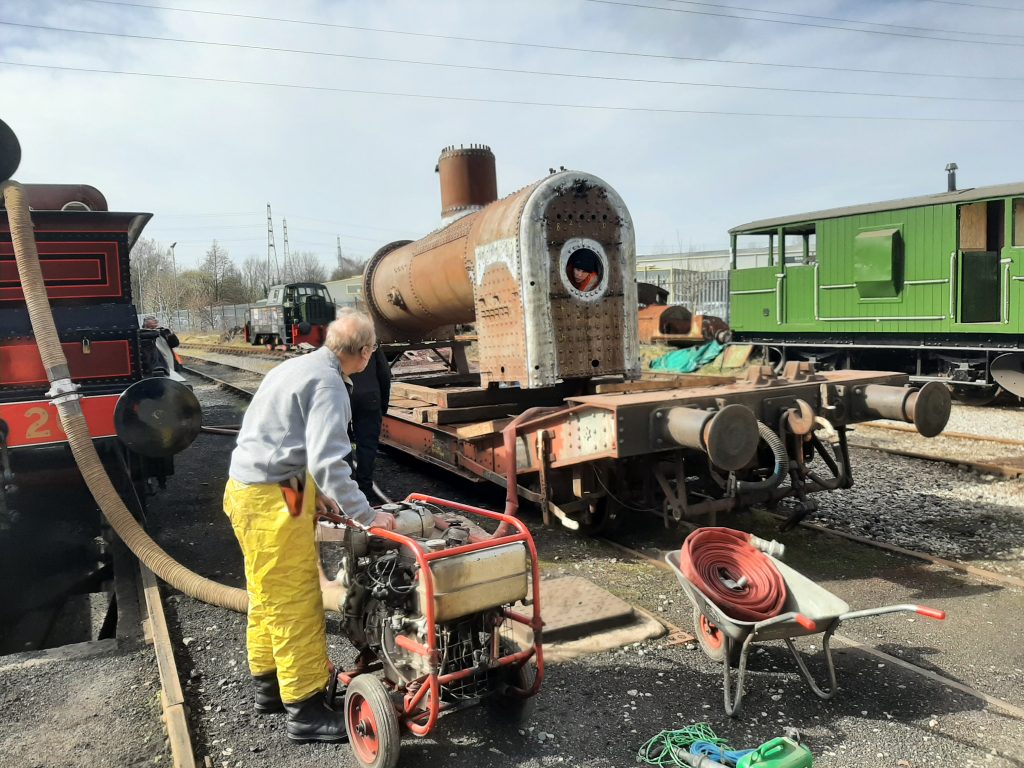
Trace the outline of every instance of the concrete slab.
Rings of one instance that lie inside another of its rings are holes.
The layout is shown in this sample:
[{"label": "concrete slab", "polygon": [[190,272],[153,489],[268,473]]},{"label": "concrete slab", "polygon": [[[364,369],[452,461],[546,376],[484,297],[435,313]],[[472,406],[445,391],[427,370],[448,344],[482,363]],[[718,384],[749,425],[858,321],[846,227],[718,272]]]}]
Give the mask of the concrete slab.
[{"label": "concrete slab", "polygon": [[582,577],[568,576],[561,578],[541,581],[542,616],[545,623],[544,636],[546,642],[569,641],[601,631],[633,623],[635,619],[633,608],[628,603]]},{"label": "concrete slab", "polygon": [[[582,655],[597,653],[659,637],[667,632],[665,626],[647,611],[637,611],[628,603],[584,578],[572,576],[541,581],[541,599],[542,617],[545,623],[544,636],[544,654],[546,662],[566,661]],[[532,632],[521,625],[516,625],[513,630],[514,639],[522,647],[532,642]],[[526,612],[528,608],[517,605],[517,611]]]}]

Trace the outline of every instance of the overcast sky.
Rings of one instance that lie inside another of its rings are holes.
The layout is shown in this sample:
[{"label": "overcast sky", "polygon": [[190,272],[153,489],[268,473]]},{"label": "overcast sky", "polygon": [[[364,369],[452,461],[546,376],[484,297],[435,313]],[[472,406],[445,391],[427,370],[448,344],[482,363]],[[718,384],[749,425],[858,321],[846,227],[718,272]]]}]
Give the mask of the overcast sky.
[{"label": "overcast sky", "polygon": [[[278,251],[282,249],[281,218],[287,217],[291,250],[315,250],[331,264],[338,234],[345,254],[363,259],[389,240],[418,237],[437,225],[440,201],[434,168],[440,148],[452,144],[487,143],[496,154],[499,192],[503,196],[563,165],[597,174],[618,190],[632,211],[639,254],[726,247],[728,228],[753,219],[945,190],[945,163],[958,162],[960,187],[1020,181],[1024,103],[1024,4],[1016,0],[926,0],[839,2],[800,0],[620,0],[359,0],[175,0],[123,2],[88,0],[3,0],[0,17],[0,116],[18,132],[23,148],[21,182],[89,183],[104,191],[112,209],[155,213],[145,233],[165,244],[177,241],[178,264],[194,264],[216,237],[236,260],[266,253],[266,203],[272,203]],[[545,102],[550,107],[496,102]]]}]

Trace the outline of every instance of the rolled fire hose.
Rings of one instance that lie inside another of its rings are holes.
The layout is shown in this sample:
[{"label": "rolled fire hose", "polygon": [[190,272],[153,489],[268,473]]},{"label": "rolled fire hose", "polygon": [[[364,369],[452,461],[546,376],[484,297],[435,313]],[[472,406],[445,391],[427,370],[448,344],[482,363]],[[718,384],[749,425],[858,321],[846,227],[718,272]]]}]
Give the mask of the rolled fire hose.
[{"label": "rolled fire hose", "polygon": [[1,185],[8,216],[17,266],[33,330],[51,388],[48,393],[57,410],[61,426],[67,437],[75,461],[89,489],[107,521],[130,550],[160,578],[185,594],[208,603],[242,613],[247,612],[248,596],[244,590],[223,585],[196,574],[171,558],[142,528],[127,508],[111,481],[91,439],[75,384],[71,381],[69,367],[61,346],[49,304],[38,256],[26,194],[19,184],[10,180]]},{"label": "rolled fire hose", "polygon": [[741,621],[758,622],[777,616],[782,612],[787,595],[785,582],[772,561],[752,543],[752,539],[763,542],[750,534],[728,528],[711,527],[695,530],[685,539],[680,556],[680,568],[687,579],[731,618]]}]

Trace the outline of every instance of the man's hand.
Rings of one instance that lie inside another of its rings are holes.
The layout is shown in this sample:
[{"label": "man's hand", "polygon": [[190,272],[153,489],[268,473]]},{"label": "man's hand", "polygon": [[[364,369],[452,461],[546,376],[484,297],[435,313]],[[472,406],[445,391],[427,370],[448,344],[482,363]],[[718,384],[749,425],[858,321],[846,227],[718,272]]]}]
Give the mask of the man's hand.
[{"label": "man's hand", "polygon": [[370,525],[374,527],[382,528],[391,531],[395,530],[395,517],[389,513],[381,511],[377,511],[373,520]]},{"label": "man's hand", "polygon": [[319,493],[317,493],[316,500],[316,512],[321,515],[326,514],[330,514],[339,515],[341,511],[339,506],[334,500]]}]

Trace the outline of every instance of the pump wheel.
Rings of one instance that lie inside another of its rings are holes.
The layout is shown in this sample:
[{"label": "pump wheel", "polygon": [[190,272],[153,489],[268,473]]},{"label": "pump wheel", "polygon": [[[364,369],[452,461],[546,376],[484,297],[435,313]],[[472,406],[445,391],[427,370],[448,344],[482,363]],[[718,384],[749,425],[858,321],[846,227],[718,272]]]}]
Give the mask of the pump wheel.
[{"label": "pump wheel", "polygon": [[388,692],[378,678],[368,674],[356,676],[348,685],[345,700],[345,722],[351,748],[359,764],[371,768],[394,768],[398,761],[400,749],[400,734],[398,720]]},{"label": "pump wheel", "polygon": [[[725,634],[715,625],[710,622],[698,608],[693,607],[693,619],[695,631],[699,644],[704,653],[713,661],[723,662],[726,657],[727,638]],[[735,667],[739,663],[742,647],[740,643],[732,642],[729,657],[731,665]]]},{"label": "pump wheel", "polygon": [[[528,690],[533,686],[537,676],[537,668],[533,659],[521,665],[503,668],[497,672],[492,694],[487,700],[489,707],[500,720],[513,723],[525,722],[533,713],[536,705],[536,697],[523,698],[510,692],[509,688]],[[502,638],[499,644],[500,654],[509,655],[520,650],[512,641]]]}]

